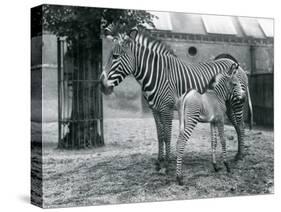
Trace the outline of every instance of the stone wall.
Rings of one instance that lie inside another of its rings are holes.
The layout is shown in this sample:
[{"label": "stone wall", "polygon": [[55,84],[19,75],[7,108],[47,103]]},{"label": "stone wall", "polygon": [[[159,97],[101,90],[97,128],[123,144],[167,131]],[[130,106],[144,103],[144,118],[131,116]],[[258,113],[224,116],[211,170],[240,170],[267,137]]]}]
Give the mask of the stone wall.
[{"label": "stone wall", "polygon": [[31,99],[33,107],[31,117],[32,121],[41,121],[46,122],[53,121],[57,121],[58,114],[57,109],[58,109],[57,74],[57,39],[55,35],[45,34],[42,36],[33,37],[31,41],[31,48],[32,52],[31,59]]}]

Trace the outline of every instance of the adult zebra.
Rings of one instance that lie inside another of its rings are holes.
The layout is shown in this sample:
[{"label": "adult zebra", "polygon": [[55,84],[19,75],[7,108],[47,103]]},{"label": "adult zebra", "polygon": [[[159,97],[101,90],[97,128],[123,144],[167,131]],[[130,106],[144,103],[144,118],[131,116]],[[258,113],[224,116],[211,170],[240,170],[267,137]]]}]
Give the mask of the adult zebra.
[{"label": "adult zebra", "polygon": [[[104,71],[101,76],[102,91],[108,95],[112,93],[114,87],[121,83],[124,78],[131,73],[141,85],[144,96],[152,110],[156,125],[158,140],[158,159],[156,166],[159,171],[161,164],[167,165],[167,163],[161,163],[170,161],[170,146],[173,111],[176,107],[176,103],[179,97],[187,91],[191,89],[195,89],[202,94],[205,91],[212,78],[217,74],[227,72],[235,61],[228,59],[219,59],[212,61],[196,64],[187,64],[178,58],[169,47],[162,42],[155,39],[136,29],[130,32],[129,36],[125,35],[119,35],[119,37],[114,39],[115,43],[108,60],[110,68],[109,72]],[[246,75],[243,70],[239,68],[239,75]],[[165,143],[166,157],[164,160],[164,145]],[[244,90],[244,97],[248,90]]]}]

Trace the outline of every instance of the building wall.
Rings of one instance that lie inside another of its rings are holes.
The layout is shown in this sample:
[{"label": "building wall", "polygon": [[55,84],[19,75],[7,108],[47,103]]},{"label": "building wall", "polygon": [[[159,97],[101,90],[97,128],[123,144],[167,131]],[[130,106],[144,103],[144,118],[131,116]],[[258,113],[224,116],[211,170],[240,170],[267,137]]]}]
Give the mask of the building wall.
[{"label": "building wall", "polygon": [[[218,55],[224,53],[229,54],[236,58],[244,69],[253,75],[257,74],[270,73],[274,73],[274,50],[272,44],[251,46],[250,44],[241,44],[233,42],[199,41],[193,40],[191,41],[179,39],[164,39],[164,41],[174,49],[176,54],[186,62],[200,62],[212,59]],[[57,120],[57,38],[53,35],[44,34],[43,36],[32,38],[32,69],[31,73],[32,77],[32,91],[31,95],[32,99],[32,104],[37,106],[41,104],[40,92],[36,91],[39,81],[42,80],[42,91],[43,121],[53,121]],[[104,97],[104,106],[112,108],[116,105],[117,109],[124,108],[124,99],[129,109],[138,112],[147,111],[146,104],[141,104],[142,95],[140,87],[133,77],[129,77],[119,86],[115,90],[115,94],[109,97]],[[273,117],[273,75],[267,77],[264,81],[262,76],[257,77],[260,83],[255,83],[254,76],[250,82],[250,86],[254,111],[268,111],[265,116],[269,116]],[[112,44],[111,41],[103,40],[103,65],[105,69]],[[197,48],[197,54],[193,56],[188,55],[188,49],[193,46]],[[265,96],[261,94],[257,89],[261,86],[269,87]],[[268,125],[273,125],[273,119],[263,122],[260,116],[256,122]],[[258,99],[263,99],[265,108],[261,110],[261,103]],[[41,112],[33,111],[32,118],[36,120],[36,114]],[[127,89],[131,91],[128,95],[124,95]],[[261,85],[260,82],[266,82],[267,85]],[[124,97],[122,100],[119,96]],[[42,48],[42,52],[38,51]]]},{"label": "building wall", "polygon": [[[175,51],[176,55],[177,55],[182,59],[188,63],[196,63],[206,61],[212,59],[213,59],[220,54],[224,53],[232,55],[232,56],[238,60],[243,69],[249,72],[251,69],[251,63],[250,46],[246,45],[226,43],[206,42],[187,41],[183,40],[180,40],[176,41],[166,41]],[[197,54],[193,56],[189,55],[188,50],[191,47],[195,47],[197,50]]]},{"label": "building wall", "polygon": [[[187,62],[196,62],[194,63],[205,61],[213,58],[222,53],[230,54],[231,55],[238,60],[243,69],[249,73],[249,84],[250,92],[254,114],[254,122],[258,125],[269,126],[273,126],[274,96],[274,91],[273,87],[274,81],[274,50],[272,44],[262,45],[239,44],[235,43],[214,42],[178,41],[166,41],[175,51],[178,56]],[[194,56],[189,56],[188,49],[193,46],[197,48],[197,54]]]},{"label": "building wall", "polygon": [[[31,77],[31,99],[33,107],[31,116],[32,121],[41,121],[46,122],[53,121],[57,121],[58,113],[57,111],[58,107],[57,77],[57,39],[55,35],[45,34],[42,36],[33,37],[31,41]],[[42,109],[39,108],[42,107]]]},{"label": "building wall", "polygon": [[[254,112],[257,112],[265,115],[254,116],[254,120],[257,124],[266,125],[273,125],[273,119],[267,117],[273,117],[273,77],[274,67],[273,44],[267,41],[260,41],[260,43],[256,43],[250,40],[239,42],[230,41],[226,38],[220,38],[217,40],[208,39],[204,40],[205,38],[201,40],[193,40],[177,39],[176,36],[172,37],[169,35],[171,34],[163,35],[160,38],[170,46],[180,58],[188,63],[196,63],[213,59],[221,53],[229,54],[238,60],[243,69],[251,75],[249,84]],[[107,60],[112,43],[108,40],[104,40],[104,53],[103,57],[105,62]],[[138,98],[142,99],[142,108],[138,109],[138,110],[147,112],[149,109],[142,96],[140,91]],[[191,56],[188,52],[189,47],[194,47],[198,50],[196,56]],[[264,74],[265,72],[273,76],[253,76],[255,75]],[[123,83],[125,84],[129,81],[134,82],[134,79],[130,78]],[[261,89],[266,89],[266,92],[259,92]],[[131,89],[140,90],[137,87]],[[129,100],[127,103],[131,104]]]},{"label": "building wall", "polygon": [[253,74],[260,73],[273,73],[274,71],[274,52],[273,45],[270,45],[266,46],[254,46],[253,49],[253,55],[254,63],[253,65],[255,70],[252,72]]}]

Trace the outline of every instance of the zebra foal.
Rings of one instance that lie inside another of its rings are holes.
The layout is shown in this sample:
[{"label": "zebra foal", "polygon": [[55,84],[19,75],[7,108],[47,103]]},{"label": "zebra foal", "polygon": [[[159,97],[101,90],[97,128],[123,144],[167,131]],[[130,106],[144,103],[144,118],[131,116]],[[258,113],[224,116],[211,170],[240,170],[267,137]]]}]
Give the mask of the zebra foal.
[{"label": "zebra foal", "polygon": [[177,182],[181,185],[183,185],[182,167],[182,158],[185,145],[191,135],[193,130],[198,122],[210,122],[211,130],[212,163],[215,171],[219,170],[216,163],[216,157],[217,135],[219,135],[222,147],[224,165],[229,173],[230,169],[226,157],[226,145],[224,135],[224,116],[227,110],[226,106],[226,102],[231,94],[234,94],[238,99],[242,99],[245,94],[236,75],[239,65],[235,62],[230,68],[231,75],[224,74],[219,74],[214,77],[213,88],[212,90],[207,90],[205,93],[201,94],[197,91],[193,89],[181,96],[177,102],[180,125],[180,132],[177,144],[177,157],[176,168]]}]

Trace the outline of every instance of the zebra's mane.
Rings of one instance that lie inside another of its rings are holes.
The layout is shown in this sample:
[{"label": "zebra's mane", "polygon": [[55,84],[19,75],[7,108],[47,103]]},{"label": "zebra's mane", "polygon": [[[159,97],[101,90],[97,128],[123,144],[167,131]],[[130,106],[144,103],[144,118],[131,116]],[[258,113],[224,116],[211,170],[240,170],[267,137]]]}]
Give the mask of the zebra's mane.
[{"label": "zebra's mane", "polygon": [[221,54],[217,56],[213,59],[215,60],[222,59],[229,59],[237,63],[239,62],[232,56],[228,54]]},{"label": "zebra's mane", "polygon": [[[155,38],[156,37],[152,37],[150,34],[143,32],[138,32],[138,34],[135,38],[134,40],[136,43],[142,45],[140,46],[145,46],[147,48],[151,49],[151,47],[157,45],[160,50],[161,51],[165,52],[176,57],[177,57],[172,48],[167,44],[163,41]],[[153,45],[148,45],[150,44],[155,44]]]}]

